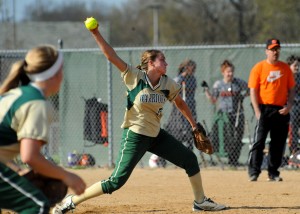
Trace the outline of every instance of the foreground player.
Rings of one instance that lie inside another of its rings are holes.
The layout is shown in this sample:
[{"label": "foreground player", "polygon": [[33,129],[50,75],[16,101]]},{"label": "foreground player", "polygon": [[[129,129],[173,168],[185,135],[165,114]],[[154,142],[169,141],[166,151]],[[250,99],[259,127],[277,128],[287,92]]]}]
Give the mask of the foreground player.
[{"label": "foreground player", "polygon": [[[42,192],[28,180],[20,175],[9,167],[11,161],[15,156],[20,154],[21,160],[32,168],[36,172],[45,176],[61,180],[67,185],[72,188],[76,194],[82,194],[86,186],[82,179],[73,173],[70,173],[46,160],[40,152],[41,148],[47,141],[47,132],[48,128],[46,106],[45,98],[58,92],[63,76],[62,72],[63,60],[62,54],[57,51],[51,46],[40,46],[30,50],[27,54],[24,60],[15,63],[12,68],[8,76],[0,88],[0,196],[0,208],[12,210],[19,213],[48,214],[50,209],[50,205],[48,200]],[[20,82],[27,86],[18,87]]]},{"label": "foreground player", "polygon": [[180,86],[171,79],[166,76],[166,69],[167,65],[164,54],[158,50],[149,50],[144,52],[141,59],[141,64],[137,67],[138,69],[133,68],[120,59],[114,50],[104,39],[97,28],[90,31],[99,47],[110,62],[116,66],[121,71],[121,75],[127,88],[127,107],[124,121],[122,125],[123,131],[123,135],[115,169],[112,174],[108,179],[98,182],[86,189],[85,193],[79,196],[70,195],[64,199],[64,203],[57,206],[52,213],[65,213],[76,208],[74,207],[88,199],[105,194],[110,194],[122,187],[126,182],[137,164],[147,151],[155,154],[184,169],[189,177],[194,194],[193,211],[209,210],[223,210],[226,206],[215,203],[204,195],[200,173],[196,155],[164,130],[160,128],[160,120],[162,116],[163,105],[168,101],[172,101],[185,116],[193,128],[197,127],[189,109],[186,104],[179,95],[180,90]]}]

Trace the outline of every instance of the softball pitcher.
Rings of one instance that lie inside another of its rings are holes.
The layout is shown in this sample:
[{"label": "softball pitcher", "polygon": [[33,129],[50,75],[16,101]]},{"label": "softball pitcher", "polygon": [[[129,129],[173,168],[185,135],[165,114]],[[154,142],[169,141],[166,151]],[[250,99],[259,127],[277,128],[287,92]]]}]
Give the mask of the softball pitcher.
[{"label": "softball pitcher", "polygon": [[121,75],[127,88],[127,108],[122,126],[123,130],[123,134],[120,148],[114,171],[108,179],[100,181],[87,188],[84,194],[77,196],[70,195],[66,197],[61,205],[57,205],[52,213],[65,213],[76,208],[74,207],[88,199],[104,194],[110,194],[122,187],[126,182],[137,164],[147,151],[162,157],[185,170],[190,180],[194,194],[193,211],[208,210],[219,210],[226,209],[224,205],[217,204],[210,199],[205,197],[202,185],[199,166],[195,154],[161,128],[160,127],[160,120],[162,116],[163,108],[164,104],[168,101],[174,102],[179,109],[190,123],[192,127],[196,127],[196,124],[189,109],[186,104],[179,95],[181,87],[171,79],[167,77],[166,72],[167,65],[164,54],[158,50],[149,50],[144,52],[142,56],[140,65],[135,68],[131,67],[121,59],[119,57],[114,50],[104,39],[97,28],[91,31],[91,32],[97,44],[109,61],[117,67],[121,71]]}]

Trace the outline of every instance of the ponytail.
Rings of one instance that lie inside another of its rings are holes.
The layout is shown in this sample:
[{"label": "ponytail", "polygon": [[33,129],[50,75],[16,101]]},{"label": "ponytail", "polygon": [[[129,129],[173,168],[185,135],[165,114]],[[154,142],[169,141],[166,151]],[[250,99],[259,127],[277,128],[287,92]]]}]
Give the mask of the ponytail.
[{"label": "ponytail", "polygon": [[[0,88],[0,95],[6,92],[11,89],[15,88],[21,85],[27,85],[30,81],[28,75],[35,75],[41,73],[50,69],[54,65],[58,58],[59,53],[53,46],[49,45],[43,45],[34,48],[28,51],[25,57],[25,60],[15,62],[12,67],[7,77],[4,81]],[[62,59],[59,65],[62,65]]]},{"label": "ponytail", "polygon": [[0,96],[11,89],[18,87],[20,85],[26,85],[30,82],[29,79],[25,73],[24,68],[26,66],[26,62],[24,60],[22,61],[18,61],[13,64],[10,71],[8,75],[1,86],[0,87]]}]

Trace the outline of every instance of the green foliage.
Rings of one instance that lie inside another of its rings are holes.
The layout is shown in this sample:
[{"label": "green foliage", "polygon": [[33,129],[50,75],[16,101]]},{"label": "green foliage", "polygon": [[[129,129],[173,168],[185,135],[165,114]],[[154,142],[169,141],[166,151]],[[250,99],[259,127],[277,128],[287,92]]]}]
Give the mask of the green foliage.
[{"label": "green foliage", "polygon": [[87,8],[84,3],[74,3],[54,5],[48,8],[48,2],[41,6],[38,11],[33,7],[29,8],[28,20],[51,21],[83,21],[86,17],[95,16],[99,21],[110,21],[110,43],[114,46],[133,46],[152,45],[154,28],[153,23],[153,5],[159,5],[158,17],[159,21],[159,45],[177,45],[214,44],[251,43],[263,43],[268,37],[277,37],[283,41],[296,43],[299,42],[299,28],[297,24],[300,20],[300,1],[296,0],[286,0],[284,1],[272,0],[164,0],[148,1],[140,0],[128,0],[121,7],[111,7],[95,2],[92,8]]},{"label": "green foliage", "polygon": [[283,1],[273,0],[264,1],[256,0],[257,10],[257,18],[256,16],[257,29],[256,40],[265,40],[266,37],[276,37],[286,42],[295,42],[293,43],[299,42],[299,36],[300,32],[297,24],[300,20],[299,11],[300,13],[300,1],[294,0],[287,0]]}]

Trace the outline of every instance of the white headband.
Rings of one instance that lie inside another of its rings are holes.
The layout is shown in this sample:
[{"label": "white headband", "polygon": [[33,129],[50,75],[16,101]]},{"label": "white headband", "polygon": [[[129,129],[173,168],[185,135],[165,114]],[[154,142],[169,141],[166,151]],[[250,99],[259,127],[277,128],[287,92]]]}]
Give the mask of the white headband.
[{"label": "white headband", "polygon": [[61,52],[58,52],[58,56],[56,62],[48,69],[40,73],[32,74],[28,74],[27,72],[27,75],[31,81],[36,82],[40,81],[44,81],[54,76],[59,70],[63,63],[63,56]]}]

